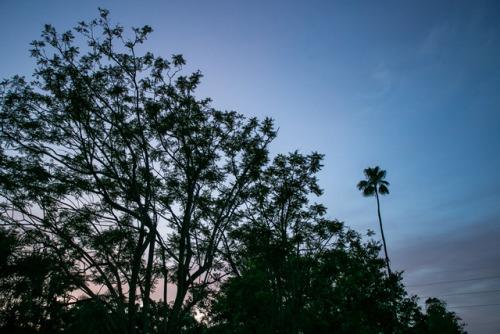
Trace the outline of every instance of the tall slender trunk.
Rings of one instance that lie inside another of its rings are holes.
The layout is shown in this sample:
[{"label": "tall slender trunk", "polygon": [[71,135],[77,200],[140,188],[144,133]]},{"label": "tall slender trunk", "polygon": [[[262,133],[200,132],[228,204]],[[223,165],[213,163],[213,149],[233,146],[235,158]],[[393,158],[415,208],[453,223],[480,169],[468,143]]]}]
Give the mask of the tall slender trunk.
[{"label": "tall slender trunk", "polygon": [[388,273],[389,276],[392,276],[392,274],[389,263],[389,259],[387,250],[385,238],[383,230],[381,217],[380,210],[380,205],[379,200],[378,191],[379,190],[375,189],[377,202],[378,214],[379,221],[381,233],[383,244],[386,262]]},{"label": "tall slender trunk", "polygon": [[155,242],[156,230],[156,224],[151,222],[151,229],[149,232],[149,251],[145,279],[145,284],[143,302],[142,322],[143,328],[143,334],[149,334],[149,319],[150,295],[152,283],[152,271],[154,259]]},{"label": "tall slender trunk", "polygon": [[141,228],[138,241],[133,257],[132,269],[129,287],[128,315],[128,334],[136,334],[136,304],[135,306],[136,299],[136,295],[138,279],[140,268],[140,263],[142,254],[141,251],[142,245],[144,241],[144,226],[141,222]]}]

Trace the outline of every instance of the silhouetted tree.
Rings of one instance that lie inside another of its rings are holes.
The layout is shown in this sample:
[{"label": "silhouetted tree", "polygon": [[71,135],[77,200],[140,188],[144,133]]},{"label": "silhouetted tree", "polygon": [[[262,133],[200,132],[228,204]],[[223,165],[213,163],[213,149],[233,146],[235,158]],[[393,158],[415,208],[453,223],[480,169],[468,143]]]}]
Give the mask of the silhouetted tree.
[{"label": "silhouetted tree", "polygon": [[460,324],[461,318],[457,316],[454,312],[447,311],[445,302],[437,298],[428,298],[425,303],[426,307],[427,326],[430,333],[453,334],[465,333],[464,328],[464,324]]},{"label": "silhouetted tree", "polygon": [[461,318],[457,316],[455,312],[448,311],[446,303],[444,301],[437,298],[428,298],[425,303],[426,309],[426,314],[421,314],[415,325],[409,333],[414,334],[466,334],[465,328],[465,324],[461,322]]},{"label": "silhouetted tree", "polygon": [[315,153],[305,156],[295,152],[288,155],[278,155],[270,166],[262,173],[261,177],[252,190],[251,205],[245,214],[246,222],[231,234],[229,239],[241,245],[232,252],[238,258],[237,262],[244,270],[256,265],[265,272],[271,284],[271,293],[274,310],[271,328],[283,332],[297,329],[297,317],[291,315],[300,313],[304,285],[307,281],[307,274],[315,256],[326,247],[339,223],[325,218],[326,208],[319,204],[308,205],[310,195],[320,196],[322,192],[317,182],[316,174],[320,171],[323,155]]},{"label": "silhouetted tree", "polygon": [[[267,146],[276,135],[271,120],[246,119],[235,112],[218,111],[210,107],[210,99],[199,100],[193,94],[202,76],[198,71],[187,77],[177,75],[185,63],[182,55],[174,55],[170,61],[149,53],[138,55],[137,47],[146,41],[151,27],[134,28],[130,40],[124,35],[124,27],[111,25],[107,10],[100,10],[100,18],[89,23],[82,22],[73,30],[59,35],[51,25],[46,25],[40,41],[33,42],[32,56],[37,59],[36,81],[29,83],[19,76],[2,82],[0,94],[0,161],[1,221],[25,234],[35,230],[39,247],[52,250],[61,275],[71,277],[77,291],[92,299],[97,310],[104,309],[112,328],[122,333],[149,332],[151,293],[161,278],[177,286],[173,303],[162,308],[165,320],[158,332],[177,332],[183,320],[225,272],[220,250],[221,241],[226,230],[238,222],[238,209],[247,201],[248,192],[268,158]],[[83,38],[85,45],[76,46],[75,37]]]},{"label": "silhouetted tree", "polygon": [[414,298],[408,298],[400,281],[400,274],[385,276],[383,272],[385,261],[379,257],[380,246],[373,241],[363,242],[361,235],[352,230],[344,228],[343,223],[325,218],[326,208],[320,204],[308,204],[312,195],[322,195],[315,176],[321,167],[322,155],[315,153],[305,156],[296,152],[288,155],[278,155],[271,165],[265,170],[254,188],[251,204],[245,214],[246,222],[228,234],[228,248],[233,258],[229,262],[235,264],[234,276],[227,280],[206,313],[210,314],[211,330],[216,333],[367,333],[381,332],[389,333],[409,327],[418,311]]},{"label": "silhouetted tree", "polygon": [[71,300],[69,293],[74,287],[73,282],[66,277],[61,271],[61,267],[68,264],[59,259],[57,253],[52,249],[45,248],[35,241],[39,236],[37,231],[30,231],[26,234],[21,235],[13,229],[0,228],[0,256],[2,261],[0,271],[0,332],[11,333],[49,333],[58,332],[60,328],[65,327],[68,313],[68,304]]},{"label": "silhouetted tree", "polygon": [[[255,252],[255,260],[248,259],[246,267],[239,276],[232,277],[222,285],[220,292],[212,303],[212,308],[209,313],[211,322],[211,332],[219,333],[397,333],[411,328],[419,313],[415,297],[407,297],[399,273],[391,276],[384,275],[385,262],[377,256],[381,246],[374,242],[363,243],[361,234],[345,228],[340,224],[341,230],[333,234],[332,244],[327,248],[314,254],[297,256],[290,253],[273,261],[273,267],[279,266],[280,271],[278,280],[274,279],[271,267],[266,261],[258,259],[264,255]],[[293,258],[294,263],[300,263],[298,272],[293,272],[288,258]],[[275,297],[280,295],[284,298],[280,301]],[[266,253],[264,248],[259,253]],[[279,265],[280,260],[285,262]]]},{"label": "silhouetted tree", "polygon": [[391,273],[390,265],[385,238],[383,230],[382,221],[380,211],[380,207],[379,194],[382,195],[389,194],[388,185],[389,187],[389,182],[385,180],[386,175],[386,171],[381,169],[377,166],[374,168],[366,168],[364,172],[366,179],[359,182],[357,186],[359,190],[363,192],[363,196],[367,197],[371,196],[375,196],[377,201],[377,209],[380,227],[381,235],[383,243],[384,250],[387,269],[389,276],[393,273]]}]

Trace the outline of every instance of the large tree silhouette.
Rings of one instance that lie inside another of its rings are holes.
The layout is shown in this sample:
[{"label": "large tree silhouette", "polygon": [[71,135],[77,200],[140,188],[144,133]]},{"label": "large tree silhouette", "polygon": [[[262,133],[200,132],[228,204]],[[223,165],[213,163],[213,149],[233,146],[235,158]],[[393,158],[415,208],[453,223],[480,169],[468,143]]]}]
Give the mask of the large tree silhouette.
[{"label": "large tree silhouette", "polygon": [[386,171],[379,168],[379,165],[374,168],[366,168],[364,172],[366,179],[359,182],[357,186],[359,190],[363,192],[363,196],[368,197],[375,195],[377,201],[377,205],[378,215],[385,256],[387,268],[389,276],[392,274],[390,267],[389,260],[386,243],[384,235],[381,216],[380,211],[380,207],[379,194],[384,195],[389,193],[387,186],[389,186],[389,182],[385,180],[386,175]]},{"label": "large tree silhouette", "polygon": [[[32,234],[34,247],[53,251],[60,264],[56,269],[74,284],[72,297],[78,303],[89,298],[106,316],[112,332],[129,333],[147,333],[152,331],[174,333],[185,327],[182,322],[221,278],[225,270],[221,253],[222,239],[227,230],[239,223],[238,213],[248,199],[248,189],[255,183],[268,159],[268,145],[276,135],[272,120],[247,119],[234,111],[219,111],[210,106],[210,99],[197,99],[195,91],[203,75],[198,71],[186,77],[179,74],[186,62],[181,55],[174,55],[170,61],[149,53],[140,54],[138,49],[152,30],[149,26],[132,29],[131,38],[126,35],[122,26],[112,24],[107,11],[101,9],[99,18],[88,23],[82,21],[74,30],[59,34],[53,26],[46,25],[40,41],[33,41],[31,53],[37,59],[36,82],[29,83],[19,76],[0,82],[0,223],[14,228],[23,235]],[[152,294],[156,286],[157,293],[163,291],[163,322],[159,325],[152,324],[150,314],[153,309]],[[177,285],[172,304],[167,301],[167,283]]]}]

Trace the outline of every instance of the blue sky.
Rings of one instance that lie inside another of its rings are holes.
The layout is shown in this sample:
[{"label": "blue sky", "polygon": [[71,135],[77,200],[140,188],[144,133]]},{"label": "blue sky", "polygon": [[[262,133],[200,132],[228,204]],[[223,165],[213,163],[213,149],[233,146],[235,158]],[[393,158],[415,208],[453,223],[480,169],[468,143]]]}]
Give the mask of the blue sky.
[{"label": "blue sky", "polygon": [[[81,21],[97,17],[97,6],[109,9],[113,20],[127,27],[149,25],[155,30],[144,48],[159,56],[183,53],[188,62],[185,73],[199,69],[206,75],[197,94],[212,97],[215,108],[235,110],[248,116],[273,117],[280,131],[272,147],[273,154],[299,150],[304,154],[314,150],[325,154],[325,165],[319,180],[326,193],[319,201],[329,207],[330,216],[359,231],[374,230],[379,236],[375,199],[362,197],[355,184],[363,177],[363,168],[378,166],[387,170],[391,194],[382,198],[382,213],[389,254],[394,269],[403,271],[409,291],[423,297],[442,296],[464,320],[470,333],[498,333],[500,329],[500,120],[500,3],[496,1],[251,1],[238,0],[184,1],[12,1],[0,0],[0,61],[0,79],[17,74],[30,76],[34,63],[28,54],[29,42],[38,38],[45,23],[50,23],[63,32]],[[429,285],[423,283],[462,281]]]}]

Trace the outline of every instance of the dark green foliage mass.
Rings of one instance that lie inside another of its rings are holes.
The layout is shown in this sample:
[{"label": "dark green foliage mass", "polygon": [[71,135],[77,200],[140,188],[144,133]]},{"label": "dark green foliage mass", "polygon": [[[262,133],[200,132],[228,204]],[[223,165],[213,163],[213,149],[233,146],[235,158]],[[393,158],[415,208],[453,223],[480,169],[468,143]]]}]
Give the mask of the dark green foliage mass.
[{"label": "dark green foliage mass", "polygon": [[[181,55],[174,55],[170,61],[150,54],[138,55],[137,47],[144,42],[152,28],[133,29],[131,38],[125,37],[122,26],[111,26],[107,11],[101,10],[100,18],[89,23],[82,22],[73,30],[59,35],[52,26],[46,25],[41,41],[33,42],[32,54],[38,61],[34,82],[29,83],[18,77],[2,82],[1,90],[0,173],[3,223],[16,228],[21,234],[37,233],[33,246],[51,252],[64,266],[57,271],[74,283],[73,298],[82,293],[93,301],[91,307],[104,310],[110,328],[122,332],[148,331],[151,296],[160,279],[177,286],[174,302],[163,308],[165,320],[160,331],[177,331],[182,320],[209,291],[225,270],[219,251],[223,235],[230,226],[237,223],[238,211],[248,197],[248,190],[267,161],[267,146],[275,136],[271,120],[248,119],[235,112],[218,111],[210,107],[210,99],[198,100],[193,93],[202,76],[199,72],[184,77],[178,74],[185,62]],[[86,46],[74,46],[77,36],[85,40]]]},{"label": "dark green foliage mass", "polygon": [[[384,271],[385,261],[379,257],[381,246],[373,241],[365,241],[362,235],[346,227],[343,223],[325,218],[326,209],[321,205],[308,203],[311,196],[321,194],[315,175],[320,169],[322,156],[315,153],[305,157],[296,152],[287,156],[279,155],[263,174],[261,181],[255,186],[258,190],[247,215],[247,220],[230,234],[234,249],[232,262],[239,264],[233,276],[223,284],[207,312],[210,316],[210,332],[219,333],[417,333],[424,324],[432,322],[432,312],[427,316],[423,315],[417,304],[417,298],[407,296],[399,273],[386,275]],[[443,327],[450,325],[438,321]]]},{"label": "dark green foliage mass", "polygon": [[100,10],[100,17],[90,22],[80,22],[74,30],[61,34],[47,24],[39,41],[32,42],[32,55],[38,62],[32,83],[18,76],[0,83],[0,310],[0,331],[11,333],[315,333],[405,333],[414,330],[460,329],[457,317],[434,300],[424,316],[416,305],[414,297],[407,297],[399,274],[385,275],[379,245],[327,216],[325,206],[309,201],[322,193],[316,175],[321,168],[321,153],[278,155],[270,162],[268,148],[276,133],[271,119],[247,118],[235,112],[214,110],[209,99],[199,99],[194,93],[202,77],[200,71],[184,77],[180,72],[186,60],[176,54],[169,60],[138,51],[153,29],[147,26],[133,30],[129,38],[121,26],[111,24],[107,10]]},{"label": "dark green foliage mass", "polygon": [[447,311],[446,304],[444,301],[436,298],[428,298],[425,303],[426,307],[426,316],[422,316],[417,322],[415,326],[415,330],[411,333],[425,333],[436,334],[440,333],[445,334],[466,333],[464,329],[465,325],[459,321],[463,320],[453,312]]}]

